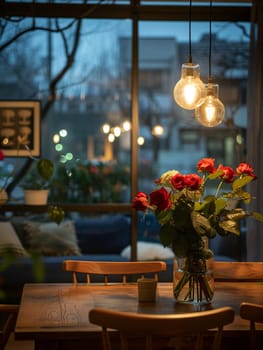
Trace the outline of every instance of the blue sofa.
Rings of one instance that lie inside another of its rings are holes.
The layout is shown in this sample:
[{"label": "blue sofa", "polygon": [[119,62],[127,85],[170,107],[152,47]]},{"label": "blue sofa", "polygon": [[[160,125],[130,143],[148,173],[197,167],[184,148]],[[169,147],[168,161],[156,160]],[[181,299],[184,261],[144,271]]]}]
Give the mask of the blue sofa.
[{"label": "blue sofa", "polygon": [[[81,254],[71,255],[60,254],[55,251],[54,255],[45,256],[47,255],[36,254],[33,258],[28,256],[18,257],[12,260],[9,265],[3,268],[3,263],[0,273],[0,290],[3,294],[2,301],[12,303],[19,302],[24,283],[48,282],[51,283],[59,282],[64,283],[71,282],[72,278],[71,274],[62,270],[62,262],[66,259],[71,259],[101,261],[127,261],[130,259],[121,255],[122,250],[130,244],[130,217],[125,215],[106,215],[99,218],[87,217],[73,220],[77,241]],[[159,225],[153,216],[149,216],[144,220],[140,214],[138,220],[138,241],[155,243],[160,245],[158,238]],[[225,242],[219,239],[214,242],[213,248],[217,260],[236,260],[236,256],[233,255],[235,242],[231,242],[231,248],[227,255],[224,255],[223,247]],[[28,217],[17,220],[11,220],[13,226],[23,245],[27,248],[28,243],[25,238],[25,225],[28,221]],[[167,266],[167,270],[159,275],[160,281],[166,282],[172,281],[173,269],[173,258],[165,259]]]}]

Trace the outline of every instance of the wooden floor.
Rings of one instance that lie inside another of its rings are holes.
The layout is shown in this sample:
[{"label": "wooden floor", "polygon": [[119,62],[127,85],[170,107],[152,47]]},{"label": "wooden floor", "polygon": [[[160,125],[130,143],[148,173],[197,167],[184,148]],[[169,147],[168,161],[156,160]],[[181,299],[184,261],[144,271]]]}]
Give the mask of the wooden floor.
[{"label": "wooden floor", "polygon": [[32,341],[21,341],[15,340],[13,334],[12,334],[6,347],[5,350],[34,350],[34,345]]}]

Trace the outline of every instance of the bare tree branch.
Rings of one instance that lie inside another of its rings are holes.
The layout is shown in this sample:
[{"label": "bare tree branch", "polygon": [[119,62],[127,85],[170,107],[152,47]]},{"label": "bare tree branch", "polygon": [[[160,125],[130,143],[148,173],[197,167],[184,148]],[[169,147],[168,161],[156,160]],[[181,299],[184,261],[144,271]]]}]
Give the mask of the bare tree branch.
[{"label": "bare tree branch", "polygon": [[29,27],[22,30],[14,35],[1,45],[0,46],[0,51],[4,50],[5,49],[21,37],[30,32],[37,31],[44,31],[54,33],[61,33],[72,27],[76,22],[77,20],[75,19],[66,25],[62,27],[60,27],[56,26],[56,29],[47,27],[45,26],[36,26],[33,21],[32,23],[33,24]]},{"label": "bare tree branch", "polygon": [[[76,27],[74,36],[74,40],[71,52],[68,54],[66,62],[64,66],[52,80],[49,86],[49,95],[48,99],[46,103],[42,109],[42,120],[45,118],[49,110],[53,104],[56,98],[56,89],[57,85],[72,66],[74,62],[75,56],[78,48],[80,37],[81,30],[82,20],[77,20]],[[9,195],[25,175],[29,169],[31,165],[34,160],[32,158],[28,158],[25,162],[23,166],[21,167],[20,171],[16,173],[14,177],[12,182],[8,185],[6,190]]]}]

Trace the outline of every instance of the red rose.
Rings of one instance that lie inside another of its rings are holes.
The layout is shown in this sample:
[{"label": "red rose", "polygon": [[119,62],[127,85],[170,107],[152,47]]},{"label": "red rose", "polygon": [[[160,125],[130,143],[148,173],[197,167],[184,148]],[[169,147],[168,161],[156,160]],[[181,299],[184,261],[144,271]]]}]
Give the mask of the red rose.
[{"label": "red rose", "polygon": [[161,187],[161,188],[157,190],[150,193],[150,205],[152,205],[156,206],[158,210],[165,210],[170,208],[171,203],[170,199],[170,195],[164,187]]},{"label": "red rose", "polygon": [[148,196],[143,192],[138,192],[136,196],[133,200],[132,207],[136,209],[136,210],[145,211],[147,210],[149,204],[148,200]]},{"label": "red rose", "polygon": [[223,173],[220,177],[226,182],[229,183],[233,182],[234,178],[234,177],[236,174],[234,170],[229,166],[224,166],[220,164],[218,168],[219,169],[223,171]]},{"label": "red rose", "polygon": [[185,186],[192,190],[196,190],[200,187],[202,180],[197,174],[189,174],[184,176],[184,180]]},{"label": "red rose", "polygon": [[197,168],[198,172],[209,173],[214,173],[216,169],[214,165],[214,163],[215,159],[211,158],[202,158],[197,164]]},{"label": "red rose", "polygon": [[240,163],[238,167],[236,169],[237,173],[240,174],[248,175],[254,178],[255,179],[256,179],[256,175],[254,174],[254,170],[252,166],[247,163],[243,162],[244,163]]},{"label": "red rose", "polygon": [[182,190],[185,186],[184,177],[184,175],[180,174],[176,174],[176,175],[172,177],[170,181],[174,188],[178,190]]},{"label": "red rose", "polygon": [[4,160],[4,154],[2,150],[0,150],[0,161]]},{"label": "red rose", "polygon": [[99,172],[99,168],[95,165],[91,165],[90,168],[90,172],[93,174],[97,174]]}]

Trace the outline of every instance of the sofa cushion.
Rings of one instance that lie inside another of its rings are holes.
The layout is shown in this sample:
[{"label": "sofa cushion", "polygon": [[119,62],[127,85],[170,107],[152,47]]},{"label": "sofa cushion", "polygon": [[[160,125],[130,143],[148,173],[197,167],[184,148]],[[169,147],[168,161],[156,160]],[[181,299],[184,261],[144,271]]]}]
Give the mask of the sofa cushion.
[{"label": "sofa cushion", "polygon": [[13,216],[9,219],[17,234],[22,244],[25,247],[26,251],[29,247],[28,243],[28,235],[26,230],[25,229],[25,224],[28,222],[34,222],[38,224],[46,222],[50,222],[50,217],[46,214],[30,214],[32,215],[20,216]]},{"label": "sofa cushion", "polygon": [[130,243],[130,219],[124,215],[110,215],[100,216],[96,218],[80,218],[75,220],[75,226],[79,245],[83,254],[119,254],[123,248]]},{"label": "sofa cushion", "polygon": [[[169,247],[165,247],[161,244],[157,243],[145,242],[137,242],[137,259],[140,260],[161,260],[170,259],[174,257],[174,253],[173,252]],[[121,252],[121,256],[125,258],[130,259],[131,257],[131,246],[129,245]]]},{"label": "sofa cushion", "polygon": [[82,255],[78,245],[75,229],[74,225],[72,221],[66,221],[58,225],[52,222],[47,223],[43,223],[27,222],[25,225],[25,230],[27,234],[27,240],[30,252],[42,255],[49,256],[59,256]]},{"label": "sofa cushion", "polygon": [[10,222],[6,221],[2,222],[0,222],[0,256],[3,256],[7,254],[11,254],[15,256],[28,256],[28,254],[24,248],[12,225]]}]

